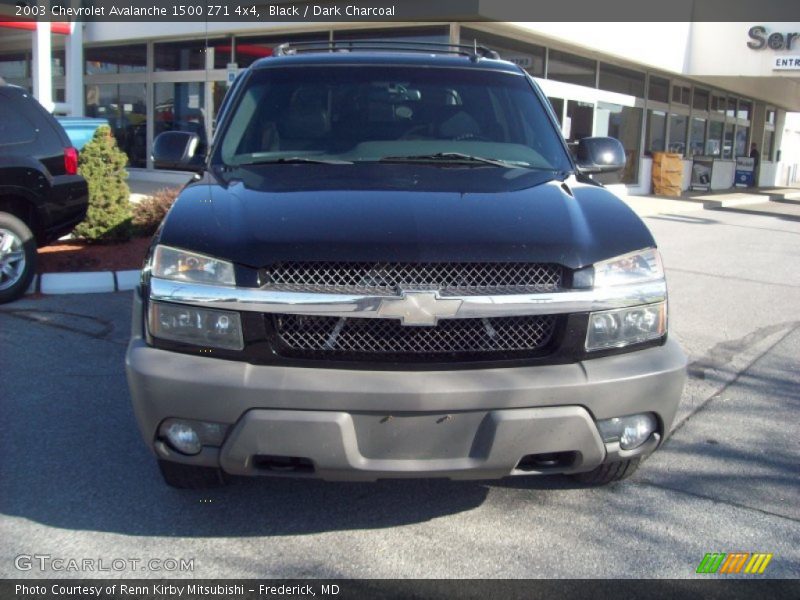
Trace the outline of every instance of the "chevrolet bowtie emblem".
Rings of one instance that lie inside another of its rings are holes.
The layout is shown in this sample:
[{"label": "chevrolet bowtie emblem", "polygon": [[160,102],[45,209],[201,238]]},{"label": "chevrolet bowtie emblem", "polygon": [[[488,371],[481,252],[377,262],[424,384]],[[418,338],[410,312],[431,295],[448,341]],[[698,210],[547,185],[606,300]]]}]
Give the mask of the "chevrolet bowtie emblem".
[{"label": "chevrolet bowtie emblem", "polygon": [[378,310],[379,318],[399,318],[404,326],[433,326],[437,324],[438,319],[452,317],[456,315],[462,303],[462,300],[453,298],[441,298],[437,291],[402,291],[402,298],[388,298],[382,300]]}]

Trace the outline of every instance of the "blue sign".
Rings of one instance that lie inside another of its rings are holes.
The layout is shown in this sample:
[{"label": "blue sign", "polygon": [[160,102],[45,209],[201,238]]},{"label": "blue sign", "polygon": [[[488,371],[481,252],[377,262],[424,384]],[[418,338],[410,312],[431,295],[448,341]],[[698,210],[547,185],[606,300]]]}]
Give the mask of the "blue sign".
[{"label": "blue sign", "polygon": [[736,160],[736,165],[734,183],[737,187],[751,187],[755,186],[754,175],[755,160],[753,158],[739,157]]}]

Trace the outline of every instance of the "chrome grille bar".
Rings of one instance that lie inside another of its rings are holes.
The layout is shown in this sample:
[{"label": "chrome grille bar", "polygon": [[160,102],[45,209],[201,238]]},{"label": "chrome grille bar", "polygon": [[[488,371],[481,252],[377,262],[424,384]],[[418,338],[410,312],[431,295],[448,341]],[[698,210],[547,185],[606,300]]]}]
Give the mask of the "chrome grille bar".
[{"label": "chrome grille bar", "polygon": [[[150,278],[150,297],[154,300],[240,311],[340,317],[385,318],[398,318],[395,311],[380,310],[385,301],[396,303],[404,299],[405,295],[367,295],[311,293],[268,290],[253,288],[216,286]],[[544,293],[475,296],[471,295],[441,297],[447,305],[447,315],[440,317],[434,314],[430,326],[439,318],[485,318],[589,312],[665,301],[667,292],[665,280],[658,280],[634,285],[625,285],[589,290],[578,290]],[[419,292],[436,295],[430,306],[437,307],[438,291]],[[424,324],[414,321],[405,324]],[[460,301],[457,307],[452,301]]]}]

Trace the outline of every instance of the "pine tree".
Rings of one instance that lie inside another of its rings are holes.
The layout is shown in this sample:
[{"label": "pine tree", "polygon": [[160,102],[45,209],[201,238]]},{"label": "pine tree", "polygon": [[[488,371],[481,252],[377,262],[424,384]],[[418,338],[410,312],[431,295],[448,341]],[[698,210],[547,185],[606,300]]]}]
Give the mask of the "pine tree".
[{"label": "pine tree", "polygon": [[84,147],[80,154],[79,173],[87,180],[89,191],[89,204],[86,218],[74,230],[75,235],[91,241],[125,241],[131,238],[132,230],[131,220],[132,216],[129,198],[129,188],[125,180],[127,176],[127,156],[119,149],[109,126],[101,126],[96,130],[92,139]]}]

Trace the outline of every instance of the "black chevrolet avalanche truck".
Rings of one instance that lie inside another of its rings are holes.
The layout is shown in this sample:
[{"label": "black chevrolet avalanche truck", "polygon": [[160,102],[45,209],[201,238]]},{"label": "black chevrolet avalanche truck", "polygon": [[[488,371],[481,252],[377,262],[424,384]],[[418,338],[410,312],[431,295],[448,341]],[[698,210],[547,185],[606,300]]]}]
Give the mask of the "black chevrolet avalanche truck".
[{"label": "black chevrolet avalanche truck", "polygon": [[[134,303],[132,336],[125,361],[136,419],[168,485],[196,488],[223,483],[227,475],[277,475],[342,480],[423,477],[482,479],[564,472],[587,484],[602,484],[629,476],[670,430],[685,381],[686,357],[676,341],[668,337],[667,289],[659,253],[648,229],[624,203],[591,178],[591,174],[621,169],[626,158],[618,140],[589,137],[570,150],[546,98],[525,71],[482,48],[348,44],[347,52],[336,46],[288,45],[244,71],[227,94],[201,174],[183,190],[154,237]],[[162,165],[194,164],[200,141],[195,133],[167,132],[155,140],[154,159]]]},{"label": "black chevrolet avalanche truck", "polygon": [[27,91],[19,87],[5,84],[0,78],[0,303],[11,301],[22,295],[29,286],[36,270],[37,248],[70,232],[85,217],[88,204],[88,190],[86,181],[78,172],[78,152],[72,145],[63,128]]}]

